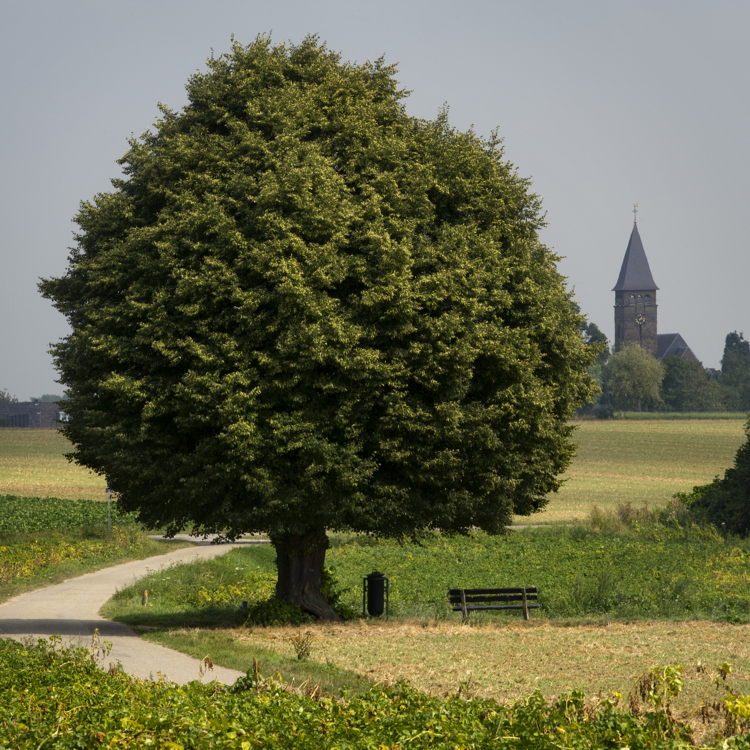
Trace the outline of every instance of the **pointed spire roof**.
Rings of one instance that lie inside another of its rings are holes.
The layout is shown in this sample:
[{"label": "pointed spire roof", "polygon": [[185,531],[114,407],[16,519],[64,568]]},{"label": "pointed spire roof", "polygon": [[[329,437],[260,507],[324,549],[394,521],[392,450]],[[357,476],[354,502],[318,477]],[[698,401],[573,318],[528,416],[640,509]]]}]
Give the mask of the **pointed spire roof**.
[{"label": "pointed spire roof", "polygon": [[633,228],[616,285],[612,291],[649,291],[659,289],[653,279],[636,223],[635,222]]}]

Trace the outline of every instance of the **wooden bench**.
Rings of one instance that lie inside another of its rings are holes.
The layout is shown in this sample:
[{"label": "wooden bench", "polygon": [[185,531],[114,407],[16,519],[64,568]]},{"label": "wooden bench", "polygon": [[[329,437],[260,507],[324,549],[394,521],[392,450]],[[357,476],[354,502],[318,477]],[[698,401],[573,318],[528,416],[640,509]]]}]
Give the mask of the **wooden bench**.
[{"label": "wooden bench", "polygon": [[461,611],[464,619],[468,619],[469,613],[473,611],[498,610],[510,610],[519,609],[523,611],[525,621],[529,619],[529,609],[537,609],[541,607],[538,601],[537,587],[516,587],[518,588],[470,589],[450,589],[448,593],[449,603],[453,605],[453,612]]}]

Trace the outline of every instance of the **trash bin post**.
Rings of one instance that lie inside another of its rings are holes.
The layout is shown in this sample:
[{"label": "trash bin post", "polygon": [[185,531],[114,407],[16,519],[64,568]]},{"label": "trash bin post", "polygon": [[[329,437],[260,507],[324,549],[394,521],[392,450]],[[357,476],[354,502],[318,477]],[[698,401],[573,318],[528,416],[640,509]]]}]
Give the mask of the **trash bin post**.
[{"label": "trash bin post", "polygon": [[376,571],[374,571],[363,578],[363,617],[367,614],[374,617],[378,617],[382,615],[385,609],[387,619],[389,615],[389,580],[385,575]]}]

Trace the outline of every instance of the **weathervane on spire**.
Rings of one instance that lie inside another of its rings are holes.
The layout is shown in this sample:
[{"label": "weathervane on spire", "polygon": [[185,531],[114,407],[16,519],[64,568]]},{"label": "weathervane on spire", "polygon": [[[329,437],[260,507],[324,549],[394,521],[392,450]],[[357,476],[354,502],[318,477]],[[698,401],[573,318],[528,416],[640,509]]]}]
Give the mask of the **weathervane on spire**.
[{"label": "weathervane on spire", "polygon": [[633,210],[634,216],[634,224],[637,224],[637,220],[638,204],[636,203],[635,202]]}]

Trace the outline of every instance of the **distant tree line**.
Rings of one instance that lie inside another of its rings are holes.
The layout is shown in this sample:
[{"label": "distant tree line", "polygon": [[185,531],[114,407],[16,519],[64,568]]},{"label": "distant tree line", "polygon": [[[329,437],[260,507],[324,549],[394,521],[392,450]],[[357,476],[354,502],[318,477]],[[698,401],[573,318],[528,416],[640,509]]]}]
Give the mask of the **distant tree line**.
[{"label": "distant tree line", "polygon": [[0,403],[17,403],[18,399],[10,394],[9,392],[1,388],[0,389]]},{"label": "distant tree line", "polygon": [[[56,403],[64,400],[68,397],[55,394],[44,394],[39,397],[33,397],[29,400],[34,400],[45,403]],[[18,398],[12,395],[6,390],[0,388],[0,403],[18,403]]]},{"label": "distant tree line", "polygon": [[659,361],[638,345],[624,346],[619,352],[611,353],[605,336],[595,324],[586,322],[580,329],[586,345],[603,347],[589,371],[600,387],[600,393],[578,412],[583,414],[590,413],[604,415],[613,410],[636,410],[692,412],[750,411],[750,341],[745,339],[743,333],[733,332],[726,336],[720,372],[704,368],[700,362],[677,356],[668,357]]}]

